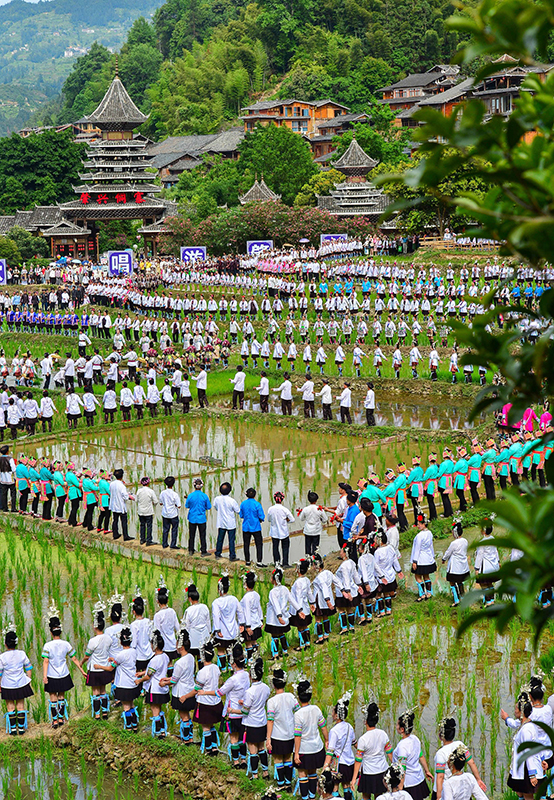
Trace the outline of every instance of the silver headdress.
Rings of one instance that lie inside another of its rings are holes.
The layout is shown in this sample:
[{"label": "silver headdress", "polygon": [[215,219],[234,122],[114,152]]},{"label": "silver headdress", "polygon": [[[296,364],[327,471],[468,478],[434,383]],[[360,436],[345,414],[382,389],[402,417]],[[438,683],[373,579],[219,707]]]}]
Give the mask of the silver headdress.
[{"label": "silver headdress", "polygon": [[217,641],[213,633],[209,639],[204,642],[199,648],[200,654],[200,661],[205,662],[206,660],[205,656],[206,654],[206,650],[209,649],[213,655],[215,651]]},{"label": "silver headdress", "polygon": [[301,683],[306,682],[311,685],[308,678],[307,677],[304,673],[301,673],[298,677],[297,682],[296,682],[292,684],[294,691],[296,692],[298,691],[298,687]]},{"label": "silver headdress", "polygon": [[343,695],[338,701],[336,707],[336,713],[338,717],[341,721],[346,719],[348,708],[352,695],[352,691],[346,691]]},{"label": "silver headdress", "polygon": [[444,738],[446,729],[449,728],[454,728],[455,730],[456,723],[454,718],[451,714],[447,714],[439,723],[439,736],[442,740]]},{"label": "silver headdress", "polygon": [[108,600],[108,605],[110,608],[110,613],[116,603],[122,605],[122,614],[121,623],[125,625],[127,622],[126,612],[123,610],[123,606],[125,602],[125,597],[118,593],[117,589],[115,589],[113,594]]},{"label": "silver headdress", "polygon": [[281,583],[283,578],[283,570],[280,564],[276,563],[274,568],[272,572],[272,577],[275,582],[278,586],[282,584]]},{"label": "silver headdress", "polygon": [[157,586],[156,590],[156,594],[158,594],[161,590],[165,590],[166,593],[169,594],[169,591],[165,583],[164,577],[161,573],[160,575]]},{"label": "silver headdress", "polygon": [[259,647],[256,647],[253,651],[249,657],[249,672],[251,680],[256,681],[262,680],[256,673],[256,667],[259,660],[261,660],[259,656],[257,655],[259,651]]},{"label": "silver headdress", "polygon": [[318,784],[321,790],[325,790],[326,785],[327,781],[327,776],[331,777],[334,783],[335,784],[339,784],[342,778],[342,774],[337,771],[331,770],[330,767],[322,770],[318,777]]},{"label": "silver headdress", "polygon": [[417,710],[417,705],[414,708],[408,709],[402,713],[399,717],[399,721],[402,726],[407,732],[410,728],[410,733],[413,728],[413,723],[415,715],[415,711]]},{"label": "silver headdress", "polygon": [[393,783],[392,778],[396,778],[395,785],[398,785],[404,775],[404,769],[400,763],[393,763],[386,771],[383,777],[383,781],[385,786],[389,792],[392,791]]},{"label": "silver headdress", "polygon": [[469,759],[469,752],[467,746],[463,743],[460,742],[448,756],[448,765],[452,766],[455,760],[463,760],[465,764]]},{"label": "silver headdress", "polygon": [[93,608],[93,624],[95,628],[98,627],[99,617],[100,613],[104,614],[103,613],[106,609],[106,604],[102,600],[101,596],[99,594],[99,600],[95,604]]},{"label": "silver headdress", "polygon": [[[2,630],[2,635],[4,639],[8,635],[6,634],[12,633],[16,634],[16,633],[16,628],[15,623],[11,620]],[[18,639],[16,635],[16,638],[15,643],[17,644]]]},{"label": "silver headdress", "polygon": [[177,649],[183,647],[184,647],[184,643],[186,639],[189,639],[189,644],[190,646],[190,641],[188,632],[186,629],[182,628],[179,632],[176,642],[176,647]]},{"label": "silver headdress", "polygon": [[50,605],[47,609],[46,614],[44,618],[47,623],[53,618],[60,618],[60,613],[56,606],[54,599],[52,599]]}]

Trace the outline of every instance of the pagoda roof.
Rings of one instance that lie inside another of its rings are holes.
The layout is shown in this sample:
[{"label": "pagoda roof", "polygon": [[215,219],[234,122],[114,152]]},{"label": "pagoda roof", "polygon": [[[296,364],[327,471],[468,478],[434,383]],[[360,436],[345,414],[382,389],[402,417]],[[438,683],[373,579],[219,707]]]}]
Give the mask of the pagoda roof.
[{"label": "pagoda roof", "polygon": [[92,232],[88,228],[84,228],[73,223],[62,217],[62,219],[55,225],[47,229],[43,232],[43,236],[49,237],[69,235],[73,236],[84,235],[88,235]]},{"label": "pagoda roof", "polygon": [[79,173],[80,179],[84,181],[113,181],[111,180],[129,181],[146,180],[151,181],[154,176],[151,172],[140,171],[134,172],[109,172],[105,171],[103,172],[97,172]]},{"label": "pagoda roof", "polygon": [[376,166],[378,162],[367,154],[359,144],[354,136],[349,146],[342,156],[333,162],[333,167],[338,170],[348,174],[356,173],[361,174],[368,172]]},{"label": "pagoda roof", "polygon": [[137,126],[145,122],[149,117],[140,111],[132,100],[120,79],[116,75],[98,107],[87,117],[86,121],[107,127],[113,125],[117,127],[126,126]]},{"label": "pagoda roof", "polygon": [[141,204],[131,200],[125,203],[108,202],[99,204],[95,202],[84,204],[78,199],[61,204],[60,207],[65,214],[71,218],[95,220],[120,219],[138,219],[150,217],[160,217],[165,215],[167,211],[167,204],[160,199],[146,196]]},{"label": "pagoda roof", "polygon": [[256,177],[255,182],[249,190],[243,195],[239,197],[239,201],[243,205],[250,202],[257,202],[276,201],[281,199],[281,195],[277,195],[268,187],[263,178],[259,182]]},{"label": "pagoda roof", "polygon": [[130,193],[138,191],[152,193],[157,193],[161,191],[161,187],[154,184],[118,183],[89,183],[78,186],[73,186],[73,190],[77,193],[96,193],[119,192]]}]

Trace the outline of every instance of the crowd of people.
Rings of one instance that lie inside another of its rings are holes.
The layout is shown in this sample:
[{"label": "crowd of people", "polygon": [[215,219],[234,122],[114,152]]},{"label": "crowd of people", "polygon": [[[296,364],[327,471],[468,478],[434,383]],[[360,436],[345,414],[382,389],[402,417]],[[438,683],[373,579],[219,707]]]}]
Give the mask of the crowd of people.
[{"label": "crowd of people", "polygon": [[[264,630],[271,636],[271,656],[288,652],[287,634],[292,626],[298,630],[298,651],[310,646],[311,615],[315,616],[316,643],[323,643],[329,638],[331,616],[336,613],[349,619],[353,594],[345,580],[356,568],[341,570],[350,563],[347,558],[335,575],[326,570],[319,555],[297,562],[297,577],[289,591],[280,568],[274,570],[264,618],[255,572],[249,571],[243,576],[244,592],[240,600],[231,594],[228,574],[219,578],[217,598],[208,607],[194,584],[187,587],[187,604],[181,621],[170,604],[169,592],[161,576],[156,593],[156,611],[150,620],[145,599],[138,592],[127,610],[124,597],[114,592],[107,605],[100,599],[93,608],[92,635],[81,658],[63,635],[61,616],[53,604],[48,610],[49,640],[44,644],[42,674],[52,728],[62,726],[68,717],[67,693],[74,687],[68,661],[72,661],[91,689],[91,713],[94,719],[108,719],[111,704],[120,707],[124,729],[137,732],[141,721],[135,703],[141,693],[151,710],[151,736],[164,739],[168,733],[167,705],[177,713],[180,741],[189,746],[195,743],[195,723],[199,729],[201,750],[211,756],[222,754],[220,732],[228,734],[230,759],[234,769],[245,769],[252,779],[269,778],[271,756],[278,790],[292,791],[295,770],[301,799],[315,798],[318,786],[322,797],[336,797],[341,786],[346,800],[353,800],[355,790],[366,800],[398,794],[395,800],[425,800],[429,795],[446,800],[486,800],[486,788],[469,748],[458,739],[456,721],[450,714],[440,722],[433,764],[429,766],[415,731],[416,711],[406,710],[397,717],[395,738],[379,727],[381,709],[373,699],[363,711],[365,732],[359,738],[348,719],[352,692],[346,692],[330,710],[333,725],[329,725],[327,711],[312,703],[313,688],[303,675],[290,691],[288,674],[281,665],[268,669],[258,646]],[[540,676],[532,676],[517,698],[513,719],[502,709],[501,717],[514,732],[508,786],[526,800],[531,800],[538,785],[554,762],[549,736],[536,722],[552,726],[554,695],[544,704],[545,689]],[[33,666],[24,651],[19,649],[16,629],[11,623],[3,632],[5,650],[0,656],[0,690],[7,707],[7,732],[13,736],[25,734],[29,722],[24,702],[33,695],[30,676]],[[538,745],[522,760],[518,748],[522,742]],[[358,587],[360,599],[369,587],[364,579]],[[310,569],[316,572],[312,582],[307,574]],[[360,626],[368,620],[357,614]],[[362,558],[372,554],[366,546]]]}]

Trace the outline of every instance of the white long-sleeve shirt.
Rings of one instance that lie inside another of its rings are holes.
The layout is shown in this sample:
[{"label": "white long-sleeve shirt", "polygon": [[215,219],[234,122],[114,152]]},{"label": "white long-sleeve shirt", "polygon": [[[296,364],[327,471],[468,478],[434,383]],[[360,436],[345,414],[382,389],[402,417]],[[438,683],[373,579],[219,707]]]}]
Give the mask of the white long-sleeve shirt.
[{"label": "white long-sleeve shirt", "polygon": [[328,520],[326,512],[315,504],[311,504],[303,508],[298,518],[299,523],[303,525],[304,535],[311,536],[322,535],[323,531],[323,526],[326,525]]},{"label": "white long-sleeve shirt", "polygon": [[289,535],[288,523],[294,522],[294,517],[291,511],[286,507],[281,504],[275,504],[268,509],[267,514],[267,518],[270,525],[270,537],[272,538],[281,540],[287,538]]},{"label": "white long-sleeve shirt", "polygon": [[463,536],[450,543],[442,558],[443,562],[448,561],[447,572],[457,575],[462,575],[469,572],[469,564],[467,556],[468,546],[468,542]]},{"label": "white long-sleeve shirt", "polygon": [[494,545],[486,544],[485,543],[493,540],[494,537],[490,536],[486,536],[481,539],[482,544],[476,549],[475,569],[482,574],[494,572],[498,570],[500,566],[498,551]]},{"label": "white long-sleeve shirt", "polygon": [[435,564],[435,557],[432,532],[427,529],[419,530],[414,539],[411,554],[411,561],[422,567]]},{"label": "white long-sleeve shirt", "polygon": [[109,511],[117,513],[126,513],[126,503],[129,499],[129,493],[124,483],[120,480],[115,480],[110,483],[110,494]]},{"label": "white long-sleeve shirt", "polygon": [[340,402],[340,406],[346,408],[351,408],[351,390],[347,387],[345,387],[342,392],[337,398]]},{"label": "white long-sleeve shirt", "polygon": [[473,797],[477,800],[488,800],[487,796],[478,785],[477,781],[473,775],[469,773],[462,773],[451,776],[443,782],[442,800],[469,800]]},{"label": "white long-sleeve shirt", "polygon": [[401,572],[401,567],[395,551],[392,545],[388,544],[377,548],[374,554],[374,567],[377,578],[382,583],[384,578],[388,583],[392,583],[396,578],[396,574]]},{"label": "white long-sleeve shirt", "polygon": [[[296,611],[302,610],[301,604],[294,598],[292,594],[286,586],[280,585],[272,588],[269,593],[266,611],[266,624],[274,626],[286,626],[289,620],[291,607]],[[278,620],[280,615],[282,621]]]},{"label": "white long-sleeve shirt", "polygon": [[280,392],[280,396],[282,400],[292,400],[292,386],[291,381],[287,379],[283,382],[280,386],[273,390],[275,393]]},{"label": "white long-sleeve shirt", "polygon": [[245,625],[253,630],[262,626],[263,622],[263,612],[258,592],[254,590],[245,593],[240,603],[243,609],[245,621]]},{"label": "white long-sleeve shirt", "polygon": [[215,599],[212,604],[212,619],[214,632],[220,632],[223,640],[229,641],[238,638],[239,632],[239,626],[245,623],[244,611],[238,599],[233,595],[225,595]]}]

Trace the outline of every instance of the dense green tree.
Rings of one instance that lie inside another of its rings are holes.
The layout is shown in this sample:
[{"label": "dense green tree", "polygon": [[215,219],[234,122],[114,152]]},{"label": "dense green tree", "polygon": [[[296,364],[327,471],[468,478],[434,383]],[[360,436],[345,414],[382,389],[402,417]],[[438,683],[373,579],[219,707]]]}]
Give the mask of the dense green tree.
[{"label": "dense green tree", "polygon": [[25,261],[31,259],[36,256],[41,257],[48,257],[50,250],[49,244],[47,240],[41,237],[35,235],[21,227],[15,226],[7,233],[7,238],[13,242],[19,252],[21,260]]},{"label": "dense green tree", "polygon": [[157,79],[163,59],[161,54],[156,47],[145,42],[141,42],[129,47],[122,54],[119,60],[119,74],[127,90],[134,101],[139,106],[143,105],[147,88]]},{"label": "dense green tree", "polygon": [[0,236],[0,258],[5,259],[10,267],[21,262],[22,258],[15,242],[11,239],[5,236]]},{"label": "dense green tree", "polygon": [[82,166],[82,158],[85,149],[82,144],[76,144],[70,131],[57,134],[54,130],[23,138],[16,134],[0,139],[0,207],[4,213],[12,213],[16,210],[30,207],[36,204],[46,204],[68,200],[74,197],[73,185],[78,181],[78,174]]},{"label": "dense green tree", "polygon": [[328,195],[336,184],[344,181],[345,177],[342,173],[334,169],[330,169],[324,172],[321,172],[315,175],[305,184],[301,188],[294,200],[294,206],[298,207],[307,206],[313,206],[317,205],[317,195]]},{"label": "dense green tree", "polygon": [[175,191],[175,197],[182,204],[186,203],[193,219],[203,219],[216,211],[218,207],[226,206],[231,207],[238,205],[238,198],[241,188],[245,189],[249,188],[249,175],[244,175],[237,162],[229,159],[224,159],[220,156],[205,156],[203,164],[195,169],[181,173]]},{"label": "dense green tree", "polygon": [[281,195],[283,202],[291,205],[302,186],[318,171],[313,160],[310,145],[305,139],[285,126],[279,127],[272,123],[266,126],[257,125],[253,131],[247,134],[239,146],[240,154],[239,167],[243,170],[263,177],[272,190]]},{"label": "dense green tree", "polygon": [[[111,53],[101,44],[94,42],[87,54],[77,59],[71,72],[64,83],[62,91],[63,103],[59,118],[59,122],[73,122],[81,115],[76,115],[75,109],[77,98],[87,92],[90,81],[97,75],[103,65],[111,59]],[[79,108],[83,107],[81,102]]]},{"label": "dense green tree", "polygon": [[408,129],[400,129],[393,124],[394,115],[387,107],[374,103],[367,108],[371,123],[356,123],[352,129],[334,138],[333,144],[337,147],[337,158],[348,148],[354,135],[360,145],[373,159],[390,164],[396,164],[406,160],[406,150],[410,143],[412,132]]}]

